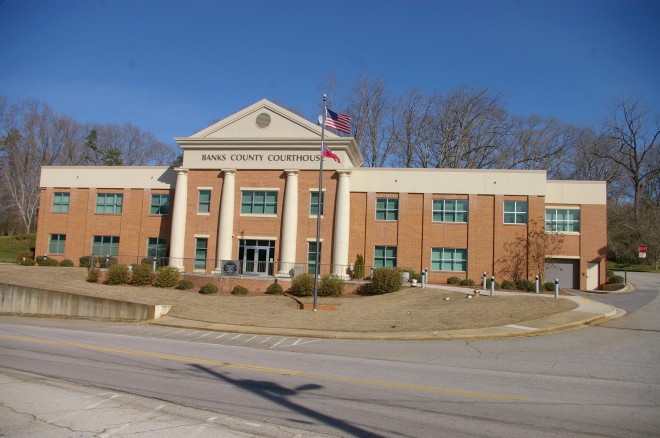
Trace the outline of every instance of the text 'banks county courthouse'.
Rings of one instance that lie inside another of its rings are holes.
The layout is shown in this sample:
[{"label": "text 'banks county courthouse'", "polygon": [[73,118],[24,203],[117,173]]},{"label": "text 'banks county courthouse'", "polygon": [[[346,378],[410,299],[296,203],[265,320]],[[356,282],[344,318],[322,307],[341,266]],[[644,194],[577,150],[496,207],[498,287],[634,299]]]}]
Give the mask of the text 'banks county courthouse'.
[{"label": "text 'banks county courthouse'", "polygon": [[[444,283],[450,276],[480,282],[484,272],[501,282],[510,276],[513,254],[535,245],[530,240],[549,233],[561,233],[561,244],[545,257],[546,282],[558,277],[563,288],[596,289],[606,281],[606,187],[603,181],[547,181],[546,171],[364,168],[356,140],[325,131],[325,143],[342,161],[324,158],[321,192],[319,186],[321,127],[267,100],[263,100],[191,136],[175,139],[184,151],[183,164],[179,167],[43,167],[36,253],[76,261],[85,255],[112,256],[120,263],[132,264],[166,255],[165,263],[187,272],[228,275],[233,267],[242,275],[287,277],[302,272],[315,272],[317,215],[321,214],[319,266],[321,274],[333,273],[348,279],[358,254],[364,256],[366,277],[372,267],[392,266],[420,271],[428,267],[429,283]],[[531,281],[540,272],[531,272],[528,254],[518,270]]]}]

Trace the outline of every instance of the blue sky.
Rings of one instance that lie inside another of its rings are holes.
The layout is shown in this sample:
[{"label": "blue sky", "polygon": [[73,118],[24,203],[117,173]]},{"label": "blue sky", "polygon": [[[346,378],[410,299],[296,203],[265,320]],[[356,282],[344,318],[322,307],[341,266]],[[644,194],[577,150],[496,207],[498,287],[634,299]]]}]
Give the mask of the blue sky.
[{"label": "blue sky", "polygon": [[505,106],[514,114],[551,116],[573,124],[597,124],[607,116],[609,103],[624,93],[642,98],[654,112],[660,111],[660,1],[625,0],[557,0],[447,1],[397,0],[311,1],[91,0],[0,0],[0,92],[13,102],[34,97],[81,122],[132,123],[154,134],[161,140],[174,145],[173,138],[187,136],[265,97],[299,111],[313,121],[319,112],[321,85],[327,75],[335,75],[338,81],[334,110],[341,110],[353,82],[361,72],[385,79],[390,94],[399,95],[412,85],[428,93],[476,83],[505,94]]}]

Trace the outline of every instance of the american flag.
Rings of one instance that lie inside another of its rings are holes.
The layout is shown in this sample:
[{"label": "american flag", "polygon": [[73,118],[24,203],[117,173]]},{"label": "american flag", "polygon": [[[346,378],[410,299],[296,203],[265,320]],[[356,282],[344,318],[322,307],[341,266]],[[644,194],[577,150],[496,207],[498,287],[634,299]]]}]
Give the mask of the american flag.
[{"label": "american flag", "polygon": [[323,157],[331,158],[337,162],[338,163],[340,163],[340,160],[338,156],[328,147],[324,144],[322,146],[322,153]]},{"label": "american flag", "polygon": [[326,119],[325,123],[326,127],[331,128],[346,134],[351,135],[350,128],[351,117],[346,115],[336,113],[327,108],[326,109]]}]

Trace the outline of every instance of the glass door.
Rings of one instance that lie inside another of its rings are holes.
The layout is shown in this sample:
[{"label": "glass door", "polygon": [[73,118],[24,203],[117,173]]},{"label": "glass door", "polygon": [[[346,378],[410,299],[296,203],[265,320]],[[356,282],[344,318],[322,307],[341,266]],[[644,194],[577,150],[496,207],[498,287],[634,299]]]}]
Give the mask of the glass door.
[{"label": "glass door", "polygon": [[242,274],[247,275],[257,275],[261,276],[272,275],[272,259],[274,255],[274,241],[264,240],[241,240],[239,246],[239,259],[243,267]]}]

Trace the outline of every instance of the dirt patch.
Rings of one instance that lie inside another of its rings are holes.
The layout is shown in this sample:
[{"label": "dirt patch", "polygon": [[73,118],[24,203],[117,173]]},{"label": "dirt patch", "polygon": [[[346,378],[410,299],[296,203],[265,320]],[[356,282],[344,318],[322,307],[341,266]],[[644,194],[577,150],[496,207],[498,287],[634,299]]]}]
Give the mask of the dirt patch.
[{"label": "dirt patch", "polygon": [[[233,296],[226,293],[215,295],[202,295],[194,291],[184,291],[151,287],[115,286],[87,283],[85,268],[27,267],[0,263],[0,282],[148,304],[172,304],[170,316],[201,321],[249,326],[358,332],[386,332],[431,331],[491,327],[519,323],[570,310],[577,306],[574,302],[549,296],[502,295],[491,297],[487,295],[467,300],[465,293],[435,289],[407,288],[395,293],[377,296],[359,296],[351,294],[349,298],[318,298],[318,304],[336,309],[330,311],[320,310],[315,312],[300,309],[299,304],[289,296],[273,296],[252,292],[247,296]],[[311,304],[311,298],[304,298],[301,302]]]}]

